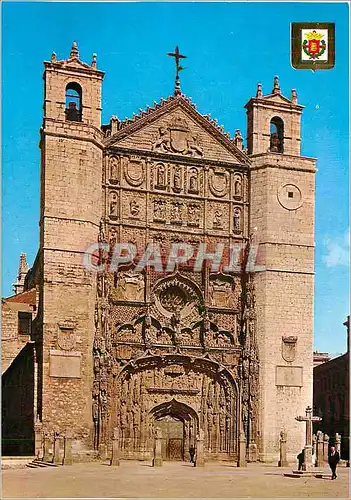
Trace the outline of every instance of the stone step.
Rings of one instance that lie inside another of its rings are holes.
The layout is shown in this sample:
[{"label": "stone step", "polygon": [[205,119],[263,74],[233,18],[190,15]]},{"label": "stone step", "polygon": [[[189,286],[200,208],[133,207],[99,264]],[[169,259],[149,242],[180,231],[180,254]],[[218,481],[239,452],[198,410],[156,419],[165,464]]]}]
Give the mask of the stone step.
[{"label": "stone step", "polygon": [[56,467],[59,465],[49,462],[45,462],[39,459],[36,459],[31,462],[25,465],[30,468],[37,468],[52,467]]}]

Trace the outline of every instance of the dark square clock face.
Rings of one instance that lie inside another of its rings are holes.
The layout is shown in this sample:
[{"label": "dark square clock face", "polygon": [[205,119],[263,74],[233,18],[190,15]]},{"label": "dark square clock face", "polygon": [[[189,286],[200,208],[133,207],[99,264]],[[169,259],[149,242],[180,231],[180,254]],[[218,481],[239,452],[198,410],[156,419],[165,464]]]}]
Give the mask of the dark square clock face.
[{"label": "dark square clock face", "polygon": [[335,64],[335,23],[310,22],[306,23],[291,23],[291,63],[294,68],[299,69],[309,69],[316,70],[333,68]]}]

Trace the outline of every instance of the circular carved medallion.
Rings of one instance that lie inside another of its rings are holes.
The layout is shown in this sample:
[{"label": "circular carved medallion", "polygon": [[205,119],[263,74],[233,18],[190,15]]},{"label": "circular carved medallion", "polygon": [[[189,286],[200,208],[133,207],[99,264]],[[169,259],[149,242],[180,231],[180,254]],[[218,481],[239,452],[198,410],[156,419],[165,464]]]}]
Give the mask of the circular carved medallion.
[{"label": "circular carved medallion", "polygon": [[288,210],[296,210],[301,207],[303,202],[302,195],[300,190],[295,184],[289,183],[281,186],[278,190],[277,196],[278,200],[282,207]]},{"label": "circular carved medallion", "polygon": [[189,299],[187,296],[186,292],[179,287],[175,286],[170,286],[168,289],[164,290],[159,294],[159,298],[162,306],[168,311],[172,312],[176,311],[180,311],[184,308],[187,303]]}]

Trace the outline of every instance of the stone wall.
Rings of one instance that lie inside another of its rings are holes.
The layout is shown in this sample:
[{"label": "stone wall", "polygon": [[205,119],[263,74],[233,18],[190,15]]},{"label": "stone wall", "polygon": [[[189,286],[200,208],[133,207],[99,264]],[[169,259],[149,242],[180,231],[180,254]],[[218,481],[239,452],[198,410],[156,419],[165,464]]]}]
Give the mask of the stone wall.
[{"label": "stone wall", "polygon": [[276,460],[278,456],[280,431],[285,430],[288,434],[288,459],[293,460],[304,444],[304,429],[294,416],[303,415],[306,407],[312,402],[313,301],[314,287],[314,175],[313,160],[297,157],[281,155],[264,154],[254,156],[251,172],[251,226],[255,243],[260,245],[259,256],[259,263],[264,266],[264,271],[258,272],[255,277],[256,289],[257,321],[260,363],[262,434],[261,460]]}]

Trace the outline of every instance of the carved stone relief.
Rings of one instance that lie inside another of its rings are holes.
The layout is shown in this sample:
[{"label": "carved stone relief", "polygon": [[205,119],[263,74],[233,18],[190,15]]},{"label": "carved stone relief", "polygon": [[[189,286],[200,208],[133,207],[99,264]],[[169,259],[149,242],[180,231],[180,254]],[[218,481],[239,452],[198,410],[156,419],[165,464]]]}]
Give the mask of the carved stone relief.
[{"label": "carved stone relief", "polygon": [[214,209],[213,224],[213,228],[218,229],[222,229],[223,227],[223,211],[220,209],[216,209],[215,211]]},{"label": "carved stone relief", "polygon": [[170,221],[173,223],[177,224],[181,223],[184,219],[184,210],[185,206],[184,203],[177,201],[173,202],[170,202],[169,206],[170,210],[169,212],[170,216]]},{"label": "carved stone relief", "polygon": [[182,191],[183,185],[183,174],[182,167],[176,165],[174,166],[173,167],[173,182],[172,189],[173,191],[178,193]]},{"label": "carved stone relief", "polygon": [[198,226],[200,225],[201,207],[201,205],[196,203],[190,203],[188,206],[188,210],[187,221],[189,225]]},{"label": "carved stone relief", "polygon": [[203,152],[199,142],[198,136],[191,131],[187,122],[182,116],[176,116],[168,125],[159,127],[158,132],[154,140],[152,147],[153,150],[162,152],[182,154],[192,156],[202,156]]},{"label": "carved stone relief", "polygon": [[297,337],[295,336],[284,336],[286,337],[282,337],[282,356],[284,360],[288,362],[292,362],[295,360],[296,356],[296,349]]},{"label": "carved stone relief", "polygon": [[77,337],[76,339],[75,327],[74,323],[69,321],[59,323],[58,328],[57,344],[59,348],[65,351],[73,350],[75,348]]},{"label": "carved stone relief", "polygon": [[109,180],[111,184],[119,184],[120,180],[120,158],[115,156],[111,156],[110,155],[108,165],[109,163]]},{"label": "carved stone relief", "polygon": [[153,202],[153,219],[156,221],[165,221],[167,218],[167,204],[166,200],[162,199],[154,199]]},{"label": "carved stone relief", "polygon": [[130,215],[133,217],[138,217],[140,213],[140,207],[141,209],[139,202],[135,200],[131,200],[129,204],[130,211]]},{"label": "carved stone relief", "polygon": [[137,156],[130,156],[129,158],[123,157],[124,167],[124,175],[127,182],[129,184],[136,187],[140,186],[143,182],[145,178],[145,160]]},{"label": "carved stone relief", "polygon": [[216,278],[212,278],[209,285],[211,306],[223,308],[230,308],[228,309],[236,308],[238,304],[237,304],[235,300],[234,289],[234,284],[233,280],[229,277],[223,277],[219,276]]},{"label": "carved stone relief", "polygon": [[118,196],[117,192],[113,191],[112,190],[109,194],[108,210],[108,214],[111,219],[117,219],[119,214],[118,200]]},{"label": "carved stone relief", "polygon": [[233,232],[236,234],[240,234],[242,231],[242,209],[237,207],[234,208],[233,217]]},{"label": "carved stone relief", "polygon": [[145,279],[143,275],[139,273],[135,273],[132,271],[127,271],[118,273],[117,286],[115,290],[112,290],[112,298],[117,301],[131,301],[140,302],[144,300],[144,283]]},{"label": "carved stone relief", "polygon": [[209,188],[211,193],[216,197],[222,197],[228,194],[229,186],[229,173],[223,169],[216,168],[218,169],[211,168],[209,174]]},{"label": "carved stone relief", "polygon": [[[202,205],[198,203],[187,202],[179,200],[171,200],[164,198],[154,198],[152,202],[153,204],[153,220],[159,222],[166,222],[172,224],[188,224],[191,226],[200,226],[202,210]],[[183,239],[180,241],[184,241],[184,237]]]},{"label": "carved stone relief", "polygon": [[158,163],[154,168],[153,172],[154,182],[155,188],[165,190],[167,187],[167,177],[168,179],[167,170],[167,166],[163,163]]},{"label": "carved stone relief", "polygon": [[188,174],[188,192],[192,194],[198,194],[200,189],[199,186],[199,174],[198,170],[194,167],[193,167],[189,169]]},{"label": "carved stone relief", "polygon": [[208,206],[207,228],[212,229],[217,231],[219,230],[224,231],[222,230],[229,231],[229,216],[228,212],[229,208],[229,205],[225,203],[220,203],[212,201]]},{"label": "carved stone relief", "polygon": [[243,196],[243,180],[241,175],[239,174],[235,174],[234,178],[233,187],[233,197],[236,199],[240,200]]},{"label": "carved stone relief", "polygon": [[121,448],[122,456],[141,456],[137,453],[151,453],[153,446],[154,429],[163,418],[167,419],[169,415],[177,416],[184,424],[185,448],[189,449],[189,443],[193,442],[200,427],[204,436],[205,453],[216,455],[220,453],[227,455],[236,452],[236,423],[238,406],[236,389],[229,373],[225,371],[219,372],[217,364],[200,358],[191,359],[184,356],[169,356],[162,358],[155,356],[145,356],[132,366],[126,367],[116,381],[115,396],[117,407],[112,426],[118,426],[121,431]]}]

